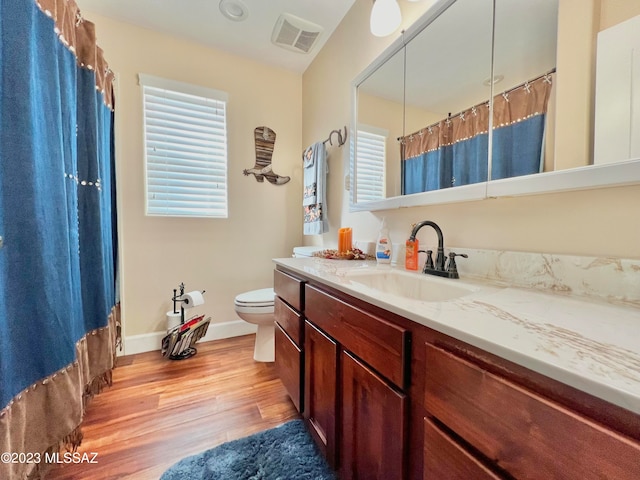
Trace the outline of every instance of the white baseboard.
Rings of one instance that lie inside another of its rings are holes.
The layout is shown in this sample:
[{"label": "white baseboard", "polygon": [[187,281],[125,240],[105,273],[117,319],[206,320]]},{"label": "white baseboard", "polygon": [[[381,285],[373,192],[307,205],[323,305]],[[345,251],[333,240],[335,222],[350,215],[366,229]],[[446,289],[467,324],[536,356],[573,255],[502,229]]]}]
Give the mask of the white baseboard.
[{"label": "white baseboard", "polygon": [[[203,342],[251,334],[256,332],[257,326],[241,320],[219,323],[213,323],[208,326],[207,334],[198,342]],[[167,334],[164,332],[153,332],[155,333],[137,335],[124,337],[122,351],[118,351],[118,356],[128,355],[153,351],[160,351],[162,338]]]}]

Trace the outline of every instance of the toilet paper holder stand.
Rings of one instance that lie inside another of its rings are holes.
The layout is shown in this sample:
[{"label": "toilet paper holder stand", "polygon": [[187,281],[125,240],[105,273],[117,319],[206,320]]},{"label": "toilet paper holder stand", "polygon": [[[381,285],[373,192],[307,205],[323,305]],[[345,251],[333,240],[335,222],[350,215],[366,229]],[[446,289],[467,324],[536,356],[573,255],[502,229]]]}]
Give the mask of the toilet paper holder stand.
[{"label": "toilet paper holder stand", "polygon": [[[184,305],[185,299],[183,298],[185,291],[185,287],[183,282],[179,286],[179,295],[178,293],[178,289],[173,289],[173,295],[172,299],[173,303],[173,314],[181,313],[181,325],[185,324],[185,312]],[[177,311],[177,305],[180,301],[180,312]],[[206,290],[202,290],[201,293],[204,294]]]},{"label": "toilet paper holder stand", "polygon": [[[184,289],[184,283],[180,283],[178,295],[178,289],[173,289],[173,314],[180,313],[181,323],[167,331],[167,335],[162,339],[161,346],[161,352],[163,356],[173,360],[181,360],[189,358],[195,355],[197,351],[194,344],[206,335],[211,318],[204,315],[196,315],[185,322],[185,307],[190,308],[198,305],[202,305],[204,301],[202,295],[204,292],[195,291],[185,294]],[[180,303],[180,312],[177,311],[179,301]]]}]

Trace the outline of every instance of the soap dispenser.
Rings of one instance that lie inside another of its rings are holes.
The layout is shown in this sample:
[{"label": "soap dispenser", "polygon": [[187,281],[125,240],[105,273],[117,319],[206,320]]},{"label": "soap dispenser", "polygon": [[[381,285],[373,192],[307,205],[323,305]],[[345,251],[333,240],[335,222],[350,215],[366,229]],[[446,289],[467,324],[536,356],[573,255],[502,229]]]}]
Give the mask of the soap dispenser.
[{"label": "soap dispenser", "polygon": [[390,264],[391,261],[392,245],[388,229],[385,218],[383,218],[382,223],[378,237],[376,245],[376,259],[378,264]]},{"label": "soap dispenser", "polygon": [[413,240],[409,239],[406,241],[405,256],[405,270],[418,270],[419,244],[417,237]]}]

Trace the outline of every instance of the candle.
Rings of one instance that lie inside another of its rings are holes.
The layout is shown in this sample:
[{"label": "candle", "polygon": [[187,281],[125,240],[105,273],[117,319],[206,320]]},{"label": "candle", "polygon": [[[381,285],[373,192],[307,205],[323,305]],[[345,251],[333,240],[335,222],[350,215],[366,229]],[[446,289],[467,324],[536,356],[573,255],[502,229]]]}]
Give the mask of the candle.
[{"label": "candle", "polygon": [[338,253],[342,254],[352,249],[352,228],[348,227],[344,227],[339,229],[338,236]]}]

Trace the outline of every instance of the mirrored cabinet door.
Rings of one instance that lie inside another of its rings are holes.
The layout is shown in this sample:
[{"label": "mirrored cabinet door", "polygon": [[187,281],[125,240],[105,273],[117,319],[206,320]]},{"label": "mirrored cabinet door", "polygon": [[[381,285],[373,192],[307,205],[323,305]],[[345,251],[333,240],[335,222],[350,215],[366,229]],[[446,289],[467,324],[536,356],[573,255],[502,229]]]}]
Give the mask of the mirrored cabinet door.
[{"label": "mirrored cabinet door", "polygon": [[488,168],[488,147],[491,88],[491,68],[493,9],[493,0],[458,0],[410,42],[406,47],[405,101],[405,134],[402,139],[402,194],[411,194],[486,182]]},{"label": "mirrored cabinet door", "polygon": [[495,180],[539,173],[554,170],[555,92],[558,10],[558,0],[496,0],[494,37],[493,108],[492,146],[490,179]]},{"label": "mirrored cabinet door", "polygon": [[404,112],[404,82],[405,52],[403,47],[393,55],[369,76],[357,86],[357,127],[355,139],[354,160],[351,166],[352,189],[353,200],[357,203],[376,201],[395,196],[400,195],[400,151],[398,139],[403,134]]}]

